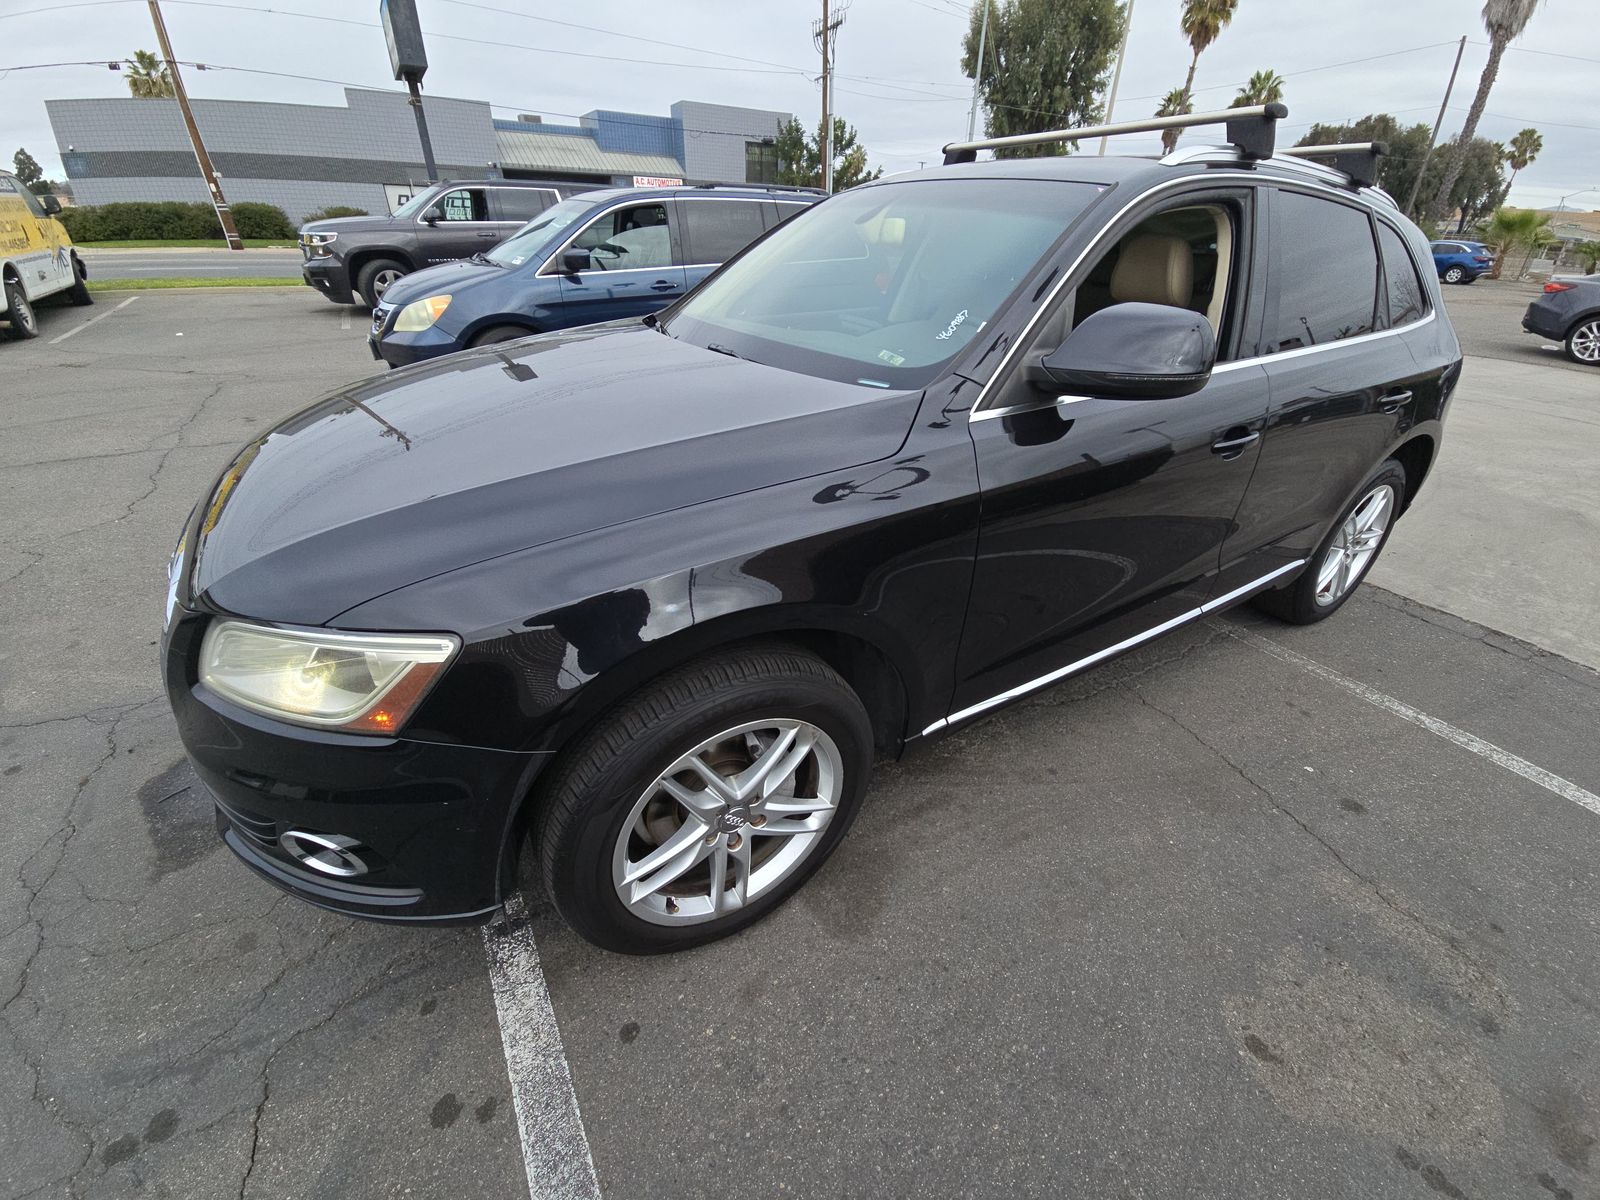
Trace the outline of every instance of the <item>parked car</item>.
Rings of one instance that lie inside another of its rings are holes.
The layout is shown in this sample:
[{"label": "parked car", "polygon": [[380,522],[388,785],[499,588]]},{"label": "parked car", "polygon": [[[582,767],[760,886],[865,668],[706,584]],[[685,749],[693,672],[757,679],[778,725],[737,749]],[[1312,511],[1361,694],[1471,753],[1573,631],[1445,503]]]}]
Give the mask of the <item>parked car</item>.
[{"label": "parked car", "polygon": [[1566,355],[1574,362],[1600,367],[1600,273],[1579,277],[1556,277],[1544,285],[1542,293],[1529,304],[1522,321],[1524,330],[1562,343]]},{"label": "parked car", "polygon": [[547,210],[500,245],[467,261],[423,270],[394,285],[375,306],[368,342],[373,356],[398,367],[465,348],[581,325],[643,315],[665,307],[768,229],[821,199],[821,193],[797,187],[707,187],[611,189],[574,196]]},{"label": "parked car", "polygon": [[[215,798],[222,840],[260,876],[310,902],[367,918],[427,922],[486,919],[511,894],[530,838],[536,877],[580,934],[609,949],[643,954],[694,945],[748,926],[798,888],[840,842],[861,806],[875,756],[897,756],[1164,633],[1248,600],[1293,623],[1320,622],[1346,604],[1430,472],[1462,361],[1421,234],[1383,193],[1299,158],[1264,157],[1254,136],[1239,149],[1183,150],[1165,160],[1081,155],[982,161],[882,179],[830,197],[750,246],[666,312],[483,347],[340,388],[244,448],[195,508],[173,559],[163,644],[165,683],[193,769]],[[1244,131],[1266,107],[1204,117]],[[1003,812],[1001,793],[969,801]]]},{"label": "parked car", "polygon": [[513,180],[456,181],[430,186],[386,216],[346,217],[309,222],[300,229],[303,281],[336,303],[374,305],[394,281],[415,270],[467,258],[489,249],[579,187],[569,184]]},{"label": "parked car", "polygon": [[1454,284],[1469,284],[1491,269],[1494,260],[1492,251],[1482,242],[1457,240],[1433,241],[1430,246],[1436,271],[1443,282]]},{"label": "parked car", "polygon": [[64,292],[73,305],[90,305],[94,299],[87,287],[88,270],[74,249],[70,235],[55,217],[61,210],[60,201],[53,195],[36,195],[14,175],[0,171],[0,291],[4,291],[0,314],[7,322],[10,336],[19,340],[37,337],[39,328],[33,304],[49,296]]}]

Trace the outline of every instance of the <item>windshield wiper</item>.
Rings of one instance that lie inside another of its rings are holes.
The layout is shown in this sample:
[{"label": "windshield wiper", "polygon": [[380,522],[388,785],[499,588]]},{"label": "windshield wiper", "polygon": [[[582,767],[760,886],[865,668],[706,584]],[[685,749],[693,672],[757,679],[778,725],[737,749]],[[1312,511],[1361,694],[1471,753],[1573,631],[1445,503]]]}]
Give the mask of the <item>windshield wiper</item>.
[{"label": "windshield wiper", "polygon": [[710,351],[743,360],[743,356],[731,349],[718,343],[706,343],[705,348]]},{"label": "windshield wiper", "polygon": [[470,261],[499,266],[504,266],[499,261],[488,258],[484,253],[478,252],[471,256]]}]

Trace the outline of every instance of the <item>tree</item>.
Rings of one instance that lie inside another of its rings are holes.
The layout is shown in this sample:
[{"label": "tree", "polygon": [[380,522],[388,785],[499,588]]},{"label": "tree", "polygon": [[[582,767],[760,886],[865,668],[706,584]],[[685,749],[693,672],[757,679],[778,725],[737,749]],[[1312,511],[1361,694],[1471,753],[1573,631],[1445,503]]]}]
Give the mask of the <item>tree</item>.
[{"label": "tree", "polygon": [[36,194],[44,194],[48,189],[48,182],[44,179],[43,170],[35,159],[23,148],[19,148],[13,156],[14,171],[18,180]]},{"label": "tree", "polygon": [[[1501,59],[1509,43],[1521,34],[1542,0],[1486,0],[1481,15],[1490,41],[1490,51],[1479,81],[1479,85],[1457,140],[1458,145],[1468,145],[1474,138],[1491,90],[1497,77]],[[1463,157],[1452,154],[1447,156],[1448,164],[1429,210],[1433,215],[1443,215],[1447,210],[1458,173],[1465,165]]]},{"label": "tree", "polygon": [[[1186,115],[1193,112],[1193,105],[1183,88],[1174,88],[1165,95],[1154,116]],[[1179,132],[1176,128],[1162,131],[1163,153],[1171,153],[1175,147]]]},{"label": "tree", "polygon": [[1526,128],[1517,133],[1507,145],[1505,157],[1512,170],[1510,178],[1507,182],[1501,204],[1507,200],[1517,173],[1531,164],[1542,150],[1542,137],[1535,128]]},{"label": "tree", "polygon": [[1526,247],[1529,253],[1522,270],[1526,270],[1526,264],[1535,248],[1547,239],[1551,216],[1529,209],[1514,209],[1502,207],[1495,211],[1483,230],[1483,242],[1496,251],[1495,261],[1491,269],[1490,278],[1498,280],[1507,255],[1513,251]]},{"label": "tree", "polygon": [[[975,5],[963,45],[961,68],[966,77],[976,79],[985,114],[985,133],[995,138],[1096,123],[1103,112],[1100,100],[1125,25],[1125,7],[1116,0],[992,0],[983,64],[977,61],[983,5]],[[1066,154],[1074,147],[1070,142],[997,150],[997,157],[1018,157]]]},{"label": "tree", "polygon": [[1282,101],[1285,83],[1284,79],[1269,68],[1255,72],[1245,86],[1240,89],[1230,107],[1235,108],[1261,105]]},{"label": "tree", "polygon": [[[1347,125],[1314,125],[1298,144],[1311,145],[1377,141],[1386,142],[1389,153],[1379,159],[1377,183],[1395,197],[1409,195],[1423,161],[1431,134],[1429,125],[1420,123],[1403,126],[1389,113],[1371,114]],[[1476,138],[1463,157],[1462,166],[1449,198],[1449,211],[1458,214],[1462,224],[1486,218],[1500,202],[1504,189],[1502,167],[1505,152],[1498,142]],[[1430,194],[1445,172],[1444,154],[1435,154],[1429,162],[1419,195]]]},{"label": "tree", "polygon": [[1594,274],[1600,266],[1600,241],[1589,240],[1578,243],[1573,247],[1573,252],[1583,265],[1587,274]]},{"label": "tree", "polygon": [[125,60],[128,69],[125,79],[131,94],[138,98],[171,98],[176,95],[168,67],[153,54],[144,50],[134,51],[133,59]]},{"label": "tree", "polygon": [[[778,182],[789,185],[820,187],[823,179],[820,143],[822,127],[820,120],[814,134],[808,133],[797,118],[792,118],[781,128],[776,141],[776,151],[779,163]],[[837,192],[880,177],[883,169],[868,172],[865,148],[859,144],[856,128],[847,125],[842,117],[834,116],[832,120],[833,131],[830,146],[834,158],[833,185]]]},{"label": "tree", "polygon": [[[1193,86],[1199,55],[1212,44],[1231,21],[1239,0],[1185,0],[1180,19],[1180,28],[1190,43],[1192,55],[1183,90],[1184,104],[1183,113],[1192,112]],[[1168,154],[1176,146],[1179,130],[1168,130],[1163,135],[1163,147]]]}]

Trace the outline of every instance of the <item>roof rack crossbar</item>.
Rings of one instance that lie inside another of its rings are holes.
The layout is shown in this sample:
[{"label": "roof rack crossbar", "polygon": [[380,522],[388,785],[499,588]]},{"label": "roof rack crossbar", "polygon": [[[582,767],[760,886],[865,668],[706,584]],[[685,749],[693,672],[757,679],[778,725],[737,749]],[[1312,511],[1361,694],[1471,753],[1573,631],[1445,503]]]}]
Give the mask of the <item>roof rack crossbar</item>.
[{"label": "roof rack crossbar", "polygon": [[745,190],[793,193],[791,192],[825,195],[824,189],[813,186],[772,183],[742,183],[726,181],[684,185],[690,187],[711,189],[720,188],[735,188]]},{"label": "roof rack crossbar", "polygon": [[1076,142],[1084,139],[1130,133],[1151,132],[1220,124],[1225,126],[1227,139],[1250,161],[1271,158],[1274,151],[1275,123],[1288,115],[1287,106],[1274,102],[1268,104],[1197,114],[1185,114],[1134,121],[1015,135],[946,145],[943,149],[945,165],[974,162],[978,150],[1038,145],[1056,142]]},{"label": "roof rack crossbar", "polygon": [[1385,142],[1367,142],[1288,147],[1280,153],[1291,157],[1324,160],[1328,166],[1346,176],[1354,187],[1370,187],[1376,184],[1379,158],[1389,152]]}]

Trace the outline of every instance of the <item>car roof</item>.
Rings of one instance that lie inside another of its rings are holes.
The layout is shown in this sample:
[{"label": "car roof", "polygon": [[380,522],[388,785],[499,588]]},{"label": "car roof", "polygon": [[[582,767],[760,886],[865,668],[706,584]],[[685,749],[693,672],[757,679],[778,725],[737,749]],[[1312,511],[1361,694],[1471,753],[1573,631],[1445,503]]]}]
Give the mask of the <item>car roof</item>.
[{"label": "car roof", "polygon": [[683,185],[667,187],[602,188],[575,194],[569,199],[588,200],[598,203],[627,199],[658,197],[694,197],[756,199],[789,202],[812,203],[826,198],[818,192],[782,187],[769,188],[762,185]]}]

